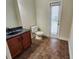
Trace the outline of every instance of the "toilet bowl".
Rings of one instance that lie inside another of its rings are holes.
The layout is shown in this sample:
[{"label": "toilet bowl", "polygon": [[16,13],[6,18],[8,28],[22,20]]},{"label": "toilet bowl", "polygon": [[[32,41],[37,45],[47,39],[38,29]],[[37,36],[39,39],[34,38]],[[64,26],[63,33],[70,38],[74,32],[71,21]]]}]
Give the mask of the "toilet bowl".
[{"label": "toilet bowl", "polygon": [[31,35],[34,37],[35,37],[35,39],[41,40],[43,35],[43,31],[40,30],[39,32],[38,29],[40,27],[36,26],[32,26],[31,29],[32,34],[35,34],[35,36]]},{"label": "toilet bowl", "polygon": [[43,35],[43,32],[42,31],[39,31],[35,32],[36,36],[35,38],[41,40]]}]

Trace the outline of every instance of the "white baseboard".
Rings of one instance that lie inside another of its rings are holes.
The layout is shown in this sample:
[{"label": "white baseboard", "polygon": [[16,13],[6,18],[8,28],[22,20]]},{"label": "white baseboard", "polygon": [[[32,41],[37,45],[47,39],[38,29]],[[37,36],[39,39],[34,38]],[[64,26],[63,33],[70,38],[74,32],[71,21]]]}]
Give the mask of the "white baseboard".
[{"label": "white baseboard", "polygon": [[61,40],[68,41],[68,38],[60,37],[58,38]]}]

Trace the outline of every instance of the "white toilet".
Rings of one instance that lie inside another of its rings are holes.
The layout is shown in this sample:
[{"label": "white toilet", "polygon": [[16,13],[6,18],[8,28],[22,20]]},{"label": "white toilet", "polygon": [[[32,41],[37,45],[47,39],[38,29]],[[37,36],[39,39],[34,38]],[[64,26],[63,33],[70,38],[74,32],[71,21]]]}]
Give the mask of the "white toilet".
[{"label": "white toilet", "polygon": [[38,31],[39,26],[38,28],[38,26],[32,26],[31,29],[32,35],[35,34],[35,39],[42,40],[43,32],[42,31]]}]

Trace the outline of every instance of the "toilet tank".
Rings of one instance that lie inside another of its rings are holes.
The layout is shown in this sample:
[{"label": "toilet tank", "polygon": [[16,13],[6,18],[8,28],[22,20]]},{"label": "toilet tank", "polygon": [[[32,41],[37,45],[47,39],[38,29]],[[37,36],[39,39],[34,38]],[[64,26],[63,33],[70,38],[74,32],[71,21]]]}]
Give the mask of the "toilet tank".
[{"label": "toilet tank", "polygon": [[38,31],[38,26],[32,26],[31,28],[31,32],[34,33]]}]

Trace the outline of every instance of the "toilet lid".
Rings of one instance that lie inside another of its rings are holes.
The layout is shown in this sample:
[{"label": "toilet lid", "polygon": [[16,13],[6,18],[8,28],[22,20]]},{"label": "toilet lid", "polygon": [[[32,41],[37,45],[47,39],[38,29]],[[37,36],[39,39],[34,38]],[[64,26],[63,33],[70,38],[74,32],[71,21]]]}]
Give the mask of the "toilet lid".
[{"label": "toilet lid", "polygon": [[37,31],[36,34],[38,35],[42,35],[44,33],[41,31]]}]

